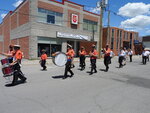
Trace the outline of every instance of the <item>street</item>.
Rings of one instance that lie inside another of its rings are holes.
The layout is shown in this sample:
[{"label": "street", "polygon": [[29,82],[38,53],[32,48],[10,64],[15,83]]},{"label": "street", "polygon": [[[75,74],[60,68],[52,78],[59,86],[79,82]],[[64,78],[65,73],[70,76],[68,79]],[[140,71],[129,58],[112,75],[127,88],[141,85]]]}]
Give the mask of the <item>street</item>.
[{"label": "street", "polygon": [[138,56],[134,56],[132,62],[127,61],[127,65],[122,68],[118,68],[118,64],[117,57],[113,58],[108,72],[100,71],[105,68],[103,63],[103,59],[97,61],[97,67],[98,73],[94,73],[93,75],[89,75],[86,71],[90,71],[90,63],[88,59],[86,63],[86,67],[84,71],[79,71],[79,62],[75,62],[75,68],[73,68],[74,75],[72,78],[62,79],[64,72],[64,67],[58,67],[51,63],[47,64],[47,71],[40,71],[41,68],[39,64],[25,64],[21,67],[23,72],[27,78],[27,83],[21,84],[11,87],[4,86],[12,81],[12,77],[7,78],[1,77],[3,76],[1,70],[0,73],[0,113],[149,113],[150,111],[150,62],[148,62],[146,66],[141,63],[142,59]]}]

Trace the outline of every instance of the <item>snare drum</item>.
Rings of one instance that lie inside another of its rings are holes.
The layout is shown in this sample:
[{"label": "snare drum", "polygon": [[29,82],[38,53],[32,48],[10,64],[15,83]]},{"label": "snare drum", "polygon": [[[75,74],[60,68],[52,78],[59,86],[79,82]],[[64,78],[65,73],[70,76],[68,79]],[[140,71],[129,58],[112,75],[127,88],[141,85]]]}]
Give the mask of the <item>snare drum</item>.
[{"label": "snare drum", "polygon": [[52,60],[54,64],[61,67],[65,65],[67,62],[67,57],[65,53],[61,52],[56,52],[54,57],[52,57]]},{"label": "snare drum", "polygon": [[4,75],[3,77],[7,77],[13,75],[13,71],[12,67],[9,66],[9,60],[7,59],[2,59],[1,61],[2,67],[2,71]]}]

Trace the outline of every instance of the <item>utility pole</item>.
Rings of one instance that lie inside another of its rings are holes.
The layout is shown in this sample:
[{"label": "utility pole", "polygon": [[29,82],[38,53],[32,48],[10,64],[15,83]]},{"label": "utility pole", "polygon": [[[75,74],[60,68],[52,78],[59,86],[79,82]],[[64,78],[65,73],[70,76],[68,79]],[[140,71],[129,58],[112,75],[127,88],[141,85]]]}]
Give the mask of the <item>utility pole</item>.
[{"label": "utility pole", "polygon": [[105,9],[108,2],[108,0],[100,0],[102,1],[97,3],[97,7],[100,7],[100,18],[99,31],[99,46],[97,47],[99,47],[98,51],[99,49],[99,53],[98,57],[101,58],[102,56],[102,52],[101,54],[102,49],[102,45],[103,33],[103,17],[104,9]]},{"label": "utility pole", "polygon": [[108,20],[107,33],[107,44],[111,43],[110,42],[110,10],[108,10]]}]

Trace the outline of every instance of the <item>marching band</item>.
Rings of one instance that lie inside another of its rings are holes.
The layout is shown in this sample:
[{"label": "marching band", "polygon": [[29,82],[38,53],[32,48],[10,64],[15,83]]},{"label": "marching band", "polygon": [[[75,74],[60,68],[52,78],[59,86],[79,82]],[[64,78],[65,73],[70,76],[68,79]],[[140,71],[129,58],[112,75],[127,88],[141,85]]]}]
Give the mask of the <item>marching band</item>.
[{"label": "marching band", "polygon": [[[8,77],[12,75],[13,75],[13,79],[11,84],[9,84],[9,86],[13,86],[18,84],[18,78],[22,79],[21,80],[21,83],[25,83],[27,78],[24,75],[21,70],[21,66],[20,66],[23,55],[23,54],[20,49],[21,48],[20,45],[11,45],[10,44],[8,53],[0,53],[1,54],[7,57],[7,58],[1,60],[2,67],[2,71],[4,75],[4,77]],[[52,54],[53,58],[52,59],[54,64],[58,66],[64,66],[65,64],[65,70],[64,74],[63,79],[66,79],[67,77],[73,77],[74,74],[72,70],[73,61],[75,54],[75,53],[71,45],[67,44],[67,52],[65,53],[61,52],[57,52]],[[129,56],[130,60],[130,62],[132,62],[132,58],[133,52],[130,48],[128,51],[125,48],[121,47],[119,52],[118,55],[119,68],[122,68],[126,63],[127,55]],[[97,70],[96,61],[98,57],[98,53],[96,49],[96,45],[93,44],[91,47],[91,52],[90,50],[89,54],[91,65],[91,70],[89,75],[92,75],[93,73],[97,73]],[[103,49],[104,59],[104,64],[106,68],[106,73],[109,69],[109,64],[111,64],[111,59],[114,55],[113,51],[110,49],[108,44],[107,43],[106,48]],[[86,65],[85,62],[85,61],[87,54],[86,50],[82,45],[81,48],[79,51],[79,65],[81,68],[81,70],[84,70]],[[46,70],[46,61],[47,57],[46,50],[43,49],[42,51],[40,63],[43,71]],[[144,49],[143,48],[142,57],[142,63],[145,65],[149,59],[150,52],[148,50]],[[70,72],[70,76],[68,74],[68,72]]]}]

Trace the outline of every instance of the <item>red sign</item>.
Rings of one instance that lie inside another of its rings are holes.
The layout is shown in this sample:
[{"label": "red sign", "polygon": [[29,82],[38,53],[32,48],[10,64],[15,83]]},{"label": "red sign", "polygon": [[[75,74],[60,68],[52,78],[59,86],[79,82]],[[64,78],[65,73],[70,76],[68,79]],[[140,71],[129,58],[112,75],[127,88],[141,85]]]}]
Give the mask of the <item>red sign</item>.
[{"label": "red sign", "polygon": [[78,24],[78,15],[74,14],[72,14],[72,16],[71,20],[72,18],[71,23],[74,24]]}]

